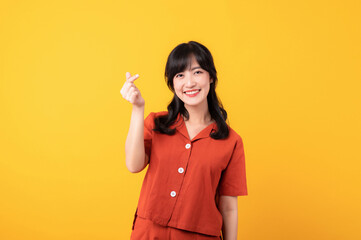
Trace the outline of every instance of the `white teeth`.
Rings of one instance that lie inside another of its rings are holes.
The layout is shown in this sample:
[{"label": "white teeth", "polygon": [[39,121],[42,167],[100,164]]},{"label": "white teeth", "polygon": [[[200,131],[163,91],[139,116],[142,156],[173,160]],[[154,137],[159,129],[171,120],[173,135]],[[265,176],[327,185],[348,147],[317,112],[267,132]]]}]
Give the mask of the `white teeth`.
[{"label": "white teeth", "polygon": [[194,94],[200,91],[198,89],[197,91],[187,92],[184,93],[186,94]]}]

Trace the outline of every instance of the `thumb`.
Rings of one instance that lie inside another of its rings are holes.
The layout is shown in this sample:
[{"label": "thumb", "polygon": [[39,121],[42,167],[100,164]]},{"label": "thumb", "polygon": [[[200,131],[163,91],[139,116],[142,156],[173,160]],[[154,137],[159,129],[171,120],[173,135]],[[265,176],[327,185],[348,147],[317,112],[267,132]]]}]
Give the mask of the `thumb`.
[{"label": "thumb", "polygon": [[126,79],[130,78],[131,76],[132,75],[128,72],[126,72]]}]

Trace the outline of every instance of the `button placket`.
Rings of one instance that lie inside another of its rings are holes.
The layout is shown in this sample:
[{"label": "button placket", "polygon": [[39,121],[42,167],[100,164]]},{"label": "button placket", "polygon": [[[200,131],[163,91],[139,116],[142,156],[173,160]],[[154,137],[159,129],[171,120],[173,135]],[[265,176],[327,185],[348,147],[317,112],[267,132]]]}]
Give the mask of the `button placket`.
[{"label": "button placket", "polygon": [[[184,171],[184,168],[180,167],[179,166],[178,171],[181,175]],[[190,142],[189,144],[188,142],[185,146],[186,149],[189,149],[191,146]]]},{"label": "button placket", "polygon": [[[183,172],[184,174],[184,168],[180,167],[178,169],[178,173],[182,174]],[[175,197],[176,196],[176,192],[175,191],[171,191],[170,193],[171,197]],[[191,144],[189,143],[188,142],[185,146],[186,149],[190,149],[191,148]]]}]

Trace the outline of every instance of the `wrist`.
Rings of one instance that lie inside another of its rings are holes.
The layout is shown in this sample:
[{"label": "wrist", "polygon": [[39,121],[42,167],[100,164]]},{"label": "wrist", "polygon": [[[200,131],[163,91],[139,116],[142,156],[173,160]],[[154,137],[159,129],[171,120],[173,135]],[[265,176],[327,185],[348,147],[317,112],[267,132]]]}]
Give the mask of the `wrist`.
[{"label": "wrist", "polygon": [[140,106],[134,105],[132,105],[132,111],[135,112],[144,112],[144,104]]}]

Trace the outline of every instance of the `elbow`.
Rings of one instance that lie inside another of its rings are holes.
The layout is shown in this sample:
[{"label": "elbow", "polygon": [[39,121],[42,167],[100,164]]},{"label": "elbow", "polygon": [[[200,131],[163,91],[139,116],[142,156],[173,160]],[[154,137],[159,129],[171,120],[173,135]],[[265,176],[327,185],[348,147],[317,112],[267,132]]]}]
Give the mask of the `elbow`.
[{"label": "elbow", "polygon": [[137,173],[137,171],[128,166],[127,167],[128,171],[132,173]]},{"label": "elbow", "polygon": [[129,172],[133,173],[137,173],[141,171],[141,170],[138,169],[133,166],[131,166],[128,164],[126,164],[126,166]]},{"label": "elbow", "polygon": [[135,162],[128,159],[126,159],[126,166],[129,172],[134,173],[138,173],[142,171],[145,167],[146,166],[135,166],[137,165],[133,163]]},{"label": "elbow", "polygon": [[141,171],[133,170],[128,168],[129,172],[133,173],[137,173]]}]

